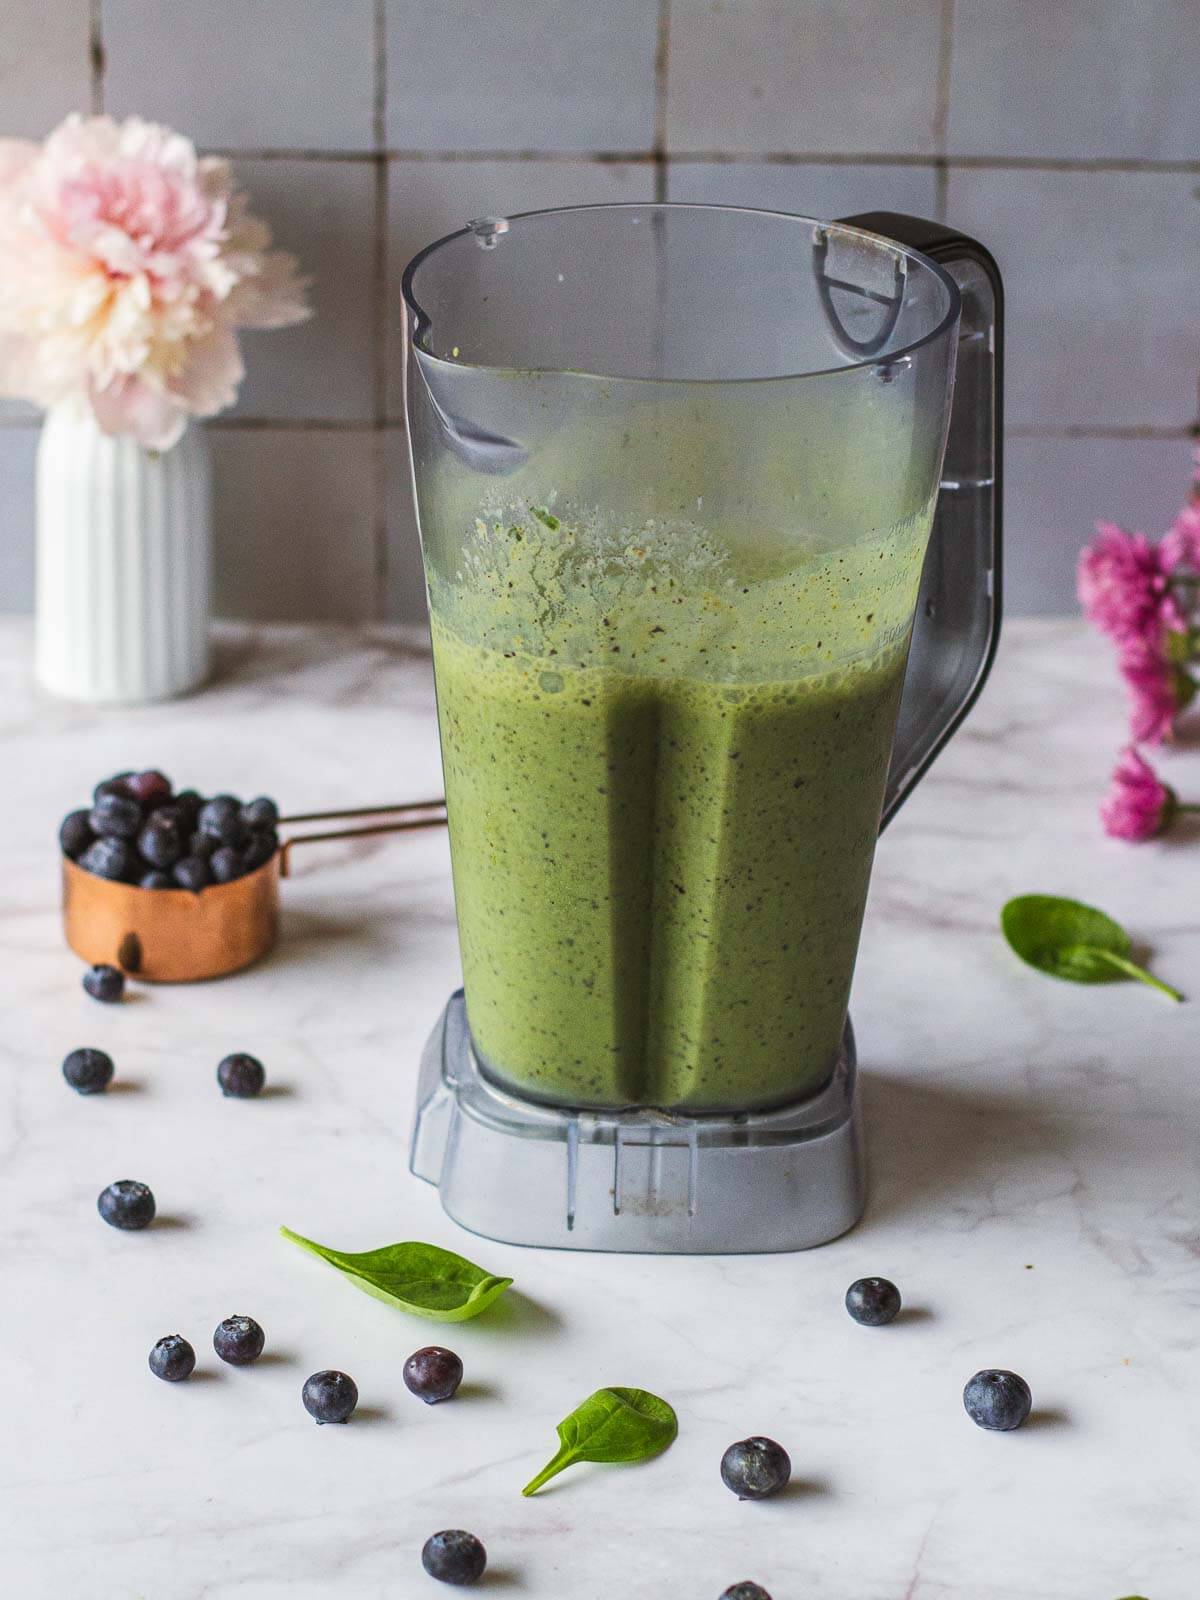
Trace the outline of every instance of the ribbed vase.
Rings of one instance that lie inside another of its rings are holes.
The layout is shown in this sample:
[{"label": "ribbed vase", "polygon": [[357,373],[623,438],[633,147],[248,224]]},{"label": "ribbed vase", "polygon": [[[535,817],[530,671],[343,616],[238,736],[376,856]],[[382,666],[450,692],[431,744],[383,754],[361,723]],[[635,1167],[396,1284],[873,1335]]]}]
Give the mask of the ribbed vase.
[{"label": "ribbed vase", "polygon": [[63,405],[48,412],[41,434],[37,462],[36,676],[43,687],[65,698],[92,703],[134,703],[176,697],[199,685],[208,674],[211,544],[211,467],[204,431],[192,424],[173,448],[162,453],[148,451],[129,438],[106,436],[86,408]]}]

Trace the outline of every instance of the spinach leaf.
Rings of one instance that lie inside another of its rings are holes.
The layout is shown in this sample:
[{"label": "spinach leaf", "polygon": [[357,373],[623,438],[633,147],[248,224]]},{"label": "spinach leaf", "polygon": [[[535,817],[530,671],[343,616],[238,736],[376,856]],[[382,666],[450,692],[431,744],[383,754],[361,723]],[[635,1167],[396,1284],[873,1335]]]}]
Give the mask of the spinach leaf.
[{"label": "spinach leaf", "polygon": [[642,1389],[607,1386],[596,1391],[558,1425],[559,1451],[522,1491],[528,1497],[573,1462],[635,1462],[656,1456],[670,1445],[679,1431],[675,1411],[666,1401]]},{"label": "spinach leaf", "polygon": [[1046,974],[1069,981],[1088,984],[1134,979],[1179,1002],[1185,997],[1132,961],[1130,936],[1119,924],[1098,909],[1074,900],[1034,893],[1010,899],[1001,912],[1001,925],[1005,938],[1018,957]]},{"label": "spinach leaf", "polygon": [[428,1243],[404,1242],[361,1253],[345,1253],[325,1247],[282,1227],[281,1235],[339,1269],[354,1284],[367,1293],[410,1314],[441,1322],[462,1322],[483,1313],[512,1283],[512,1278],[492,1276],[463,1257]]}]

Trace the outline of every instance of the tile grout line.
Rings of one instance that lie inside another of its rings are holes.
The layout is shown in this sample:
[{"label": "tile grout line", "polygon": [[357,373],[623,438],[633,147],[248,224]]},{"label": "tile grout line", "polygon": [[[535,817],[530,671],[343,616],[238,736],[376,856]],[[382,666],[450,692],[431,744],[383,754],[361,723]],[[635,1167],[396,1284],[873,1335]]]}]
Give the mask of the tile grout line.
[{"label": "tile grout line", "polygon": [[[339,433],[366,435],[403,435],[405,428],[402,416],[375,419],[311,418],[227,415],[205,420],[206,430],[218,432],[308,432],[324,434]],[[1009,424],[1005,430],[1006,437],[1012,439],[1106,439],[1116,441],[1143,441],[1189,439],[1196,436],[1196,427],[1193,423],[1182,422],[1177,424]],[[31,416],[0,416],[0,432],[37,431],[42,425],[42,415]]]},{"label": "tile grout line", "polygon": [[939,44],[935,91],[934,124],[934,142],[939,156],[934,168],[935,186],[935,219],[945,225],[948,205],[949,171],[946,160],[947,138],[950,104],[955,0],[941,0],[939,24]]},{"label": "tile grout line", "polygon": [[[1200,160],[1105,157],[1043,157],[914,152],[787,150],[670,150],[670,164],[744,165],[907,166],[972,170],[1021,170],[1045,172],[1178,174],[1200,174]],[[204,152],[231,160],[336,162],[507,163],[531,162],[603,165],[653,165],[660,159],[657,149],[568,151],[543,149],[473,150],[451,149],[424,150],[401,148],[353,151],[298,147],[213,147]]]},{"label": "tile grout line", "polygon": [[386,434],[389,388],[387,317],[389,266],[388,210],[388,163],[386,154],[387,68],[387,26],[385,0],[374,0],[374,71],[373,116],[374,224],[372,265],[374,430],[372,446],[372,513],[374,612],[377,621],[385,618],[388,607],[389,530],[388,525],[388,442]]},{"label": "tile grout line", "polygon": [[670,31],[671,23],[670,0],[658,0],[658,7],[654,62],[654,146],[653,151],[654,173],[654,201],[661,204],[668,199],[668,102]]},{"label": "tile grout line", "polygon": [[90,108],[93,115],[102,114],[104,106],[104,85],[106,66],[103,27],[102,0],[89,0],[89,38],[88,43],[90,95]]}]

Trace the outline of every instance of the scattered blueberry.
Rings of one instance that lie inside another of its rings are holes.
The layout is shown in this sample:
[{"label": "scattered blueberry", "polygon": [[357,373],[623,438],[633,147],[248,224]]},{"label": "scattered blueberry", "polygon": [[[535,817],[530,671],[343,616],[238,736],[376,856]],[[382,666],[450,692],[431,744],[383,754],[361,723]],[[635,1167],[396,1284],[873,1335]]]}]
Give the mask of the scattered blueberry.
[{"label": "scattered blueberry", "polygon": [[110,1225],[123,1230],[140,1230],[148,1226],[154,1218],[156,1208],[153,1194],[145,1184],[132,1180],[120,1180],[109,1185],[99,1196],[97,1204],[100,1215]]},{"label": "scattered blueberry", "polygon": [[139,881],[139,886],[144,889],[169,889],[177,887],[176,883],[171,875],[163,871],[155,870],[145,874]]},{"label": "scattered blueberry", "polygon": [[263,1329],[255,1320],[247,1316],[236,1314],[220,1322],[213,1335],[214,1351],[224,1361],[237,1367],[254,1363],[262,1353],[265,1341]]},{"label": "scattered blueberry", "polygon": [[173,869],[173,875],[176,886],[197,892],[211,884],[213,880],[209,862],[198,856],[187,856],[176,862]]},{"label": "scattered blueberry", "polygon": [[1005,1369],[988,1369],[976,1373],[965,1386],[962,1399],[968,1414],[977,1425],[989,1431],[1010,1431],[1019,1427],[1028,1419],[1032,1406],[1032,1395],[1028,1384],[1018,1375]]},{"label": "scattered blueberry", "polygon": [[231,845],[222,845],[212,853],[209,862],[209,868],[216,883],[227,883],[240,876],[243,868],[242,854]]},{"label": "scattered blueberry", "polygon": [[273,829],[279,820],[278,808],[275,802],[268,797],[260,796],[241,807],[241,818],[246,827],[252,831],[259,831]]},{"label": "scattered blueberry", "polygon": [[179,829],[171,819],[162,819],[162,813],[155,813],[137,835],[137,849],[144,861],[152,868],[167,870],[183,855],[183,840]]},{"label": "scattered blueberry", "polygon": [[127,798],[131,797],[132,792],[127,781],[135,775],[132,771],[127,771],[115,775],[97,784],[93,792],[93,805],[105,794],[117,794]]},{"label": "scattered blueberry", "polygon": [[151,809],[169,802],[172,794],[172,786],[170,780],[160,772],[152,769],[126,777],[124,781],[128,790],[144,809]]},{"label": "scattered blueberry", "polygon": [[212,836],[221,844],[237,845],[245,841],[246,829],[241,817],[241,806],[235,796],[221,795],[206,802],[199,811],[197,821],[199,830]]},{"label": "scattered blueberry", "polygon": [[744,1581],[733,1585],[723,1592],[719,1600],[771,1600],[771,1596],[762,1586],[752,1581]]},{"label": "scattered blueberry", "polygon": [[848,1313],[857,1323],[867,1326],[879,1326],[891,1323],[901,1310],[901,1295],[895,1284],[878,1276],[856,1280],[846,1292],[845,1303]]},{"label": "scattered blueberry", "polygon": [[135,799],[115,793],[105,793],[96,801],[89,814],[89,824],[97,835],[128,840],[134,839],[142,826],[142,810]]},{"label": "scattered blueberry", "polygon": [[260,1093],[265,1083],[265,1071],[261,1062],[250,1054],[238,1052],[223,1058],[217,1069],[217,1080],[224,1096],[238,1098],[252,1098]]},{"label": "scattered blueberry", "polygon": [[78,859],[78,864],[83,870],[108,880],[119,881],[127,877],[135,860],[134,852],[124,839],[113,837],[103,837],[93,841]]},{"label": "scattered blueberry", "polygon": [[456,1586],[474,1585],[483,1575],[487,1562],[486,1551],[481,1541],[474,1535],[463,1530],[451,1529],[435,1533],[426,1542],[422,1550],[422,1563],[427,1573],[440,1581]]},{"label": "scattered blueberry", "polygon": [[190,1343],[179,1334],[171,1334],[158,1340],[150,1352],[149,1361],[150,1369],[155,1376],[168,1382],[177,1382],[188,1378],[194,1369],[196,1362],[195,1353]]},{"label": "scattered blueberry", "polygon": [[277,851],[279,844],[278,835],[272,830],[253,834],[242,855],[242,870],[247,873],[255,870],[266,863]]},{"label": "scattered blueberry", "polygon": [[463,1378],[463,1363],[456,1353],[442,1347],[432,1346],[417,1350],[406,1360],[403,1370],[403,1380],[409,1391],[429,1405],[453,1398]]},{"label": "scattered blueberry", "polygon": [[349,1376],[337,1370],[327,1369],[313,1374],[305,1382],[302,1393],[303,1406],[319,1425],[330,1423],[346,1423],[358,1403],[358,1388]]},{"label": "scattered blueberry", "polygon": [[721,1476],[726,1486],[742,1500],[766,1498],[781,1491],[789,1481],[791,1473],[791,1461],[785,1449],[773,1440],[758,1435],[732,1444],[723,1455],[720,1468]]},{"label": "scattered blueberry", "polygon": [[91,1048],[81,1048],[72,1051],[63,1059],[62,1072],[67,1083],[80,1094],[88,1095],[103,1092],[111,1081],[114,1074],[113,1060],[103,1051]]},{"label": "scattered blueberry", "polygon": [[83,987],[89,996],[103,1003],[111,1004],[119,1002],[123,997],[125,985],[125,975],[119,968],[106,964],[96,964],[85,971],[82,981]]},{"label": "scattered blueberry", "polygon": [[65,856],[76,861],[92,841],[94,836],[90,823],[88,810],[77,810],[69,813],[64,819],[60,827],[59,836],[60,846]]}]

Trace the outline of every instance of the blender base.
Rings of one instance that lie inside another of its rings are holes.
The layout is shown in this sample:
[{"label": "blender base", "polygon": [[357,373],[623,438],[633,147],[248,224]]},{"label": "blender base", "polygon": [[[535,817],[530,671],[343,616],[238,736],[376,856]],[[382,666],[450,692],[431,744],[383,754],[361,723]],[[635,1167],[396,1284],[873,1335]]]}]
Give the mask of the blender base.
[{"label": "blender base", "polygon": [[575,1111],[527,1102],[483,1077],[471,1047],[462,990],[451,997],[424,1050],[410,1162],[412,1173],[438,1187],[444,1209],[462,1227],[488,1238],[519,1245],[641,1253],[750,1253],[801,1250],[827,1242],[849,1230],[859,1219],[866,1200],[853,1033],[848,1019],[834,1077],[820,1093],[803,1103],[763,1112],[690,1116],[655,1110]]}]

